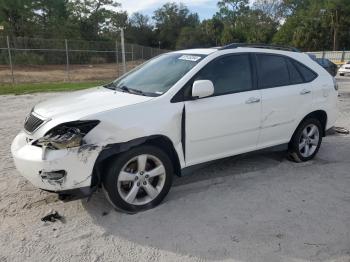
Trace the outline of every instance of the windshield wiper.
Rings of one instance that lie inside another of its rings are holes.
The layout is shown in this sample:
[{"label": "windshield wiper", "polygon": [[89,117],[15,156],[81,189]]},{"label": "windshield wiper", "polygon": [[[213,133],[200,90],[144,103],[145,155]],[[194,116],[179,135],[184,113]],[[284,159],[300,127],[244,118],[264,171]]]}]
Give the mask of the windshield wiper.
[{"label": "windshield wiper", "polygon": [[129,88],[126,86],[115,86],[115,90],[117,90],[118,89],[123,91],[124,92],[130,93],[132,94],[136,94],[140,95],[147,96],[147,94],[140,90]]},{"label": "windshield wiper", "polygon": [[111,83],[105,86],[105,87],[110,89],[117,90],[119,91],[128,93],[133,94],[145,96],[150,96],[152,97],[159,96],[159,94],[144,92],[140,90],[136,89],[130,88],[124,85],[118,86],[113,82]]}]

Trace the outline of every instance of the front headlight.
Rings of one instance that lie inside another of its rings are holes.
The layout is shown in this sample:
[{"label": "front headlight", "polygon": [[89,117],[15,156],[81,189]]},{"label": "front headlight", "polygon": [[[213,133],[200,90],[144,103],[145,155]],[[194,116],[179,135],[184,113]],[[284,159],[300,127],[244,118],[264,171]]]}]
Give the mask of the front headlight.
[{"label": "front headlight", "polygon": [[57,126],[48,131],[45,136],[39,139],[32,144],[35,145],[45,147],[52,149],[64,149],[69,148],[78,147],[82,145],[84,136],[96,126],[99,124],[100,120],[89,120],[87,121],[77,121],[64,123]]}]

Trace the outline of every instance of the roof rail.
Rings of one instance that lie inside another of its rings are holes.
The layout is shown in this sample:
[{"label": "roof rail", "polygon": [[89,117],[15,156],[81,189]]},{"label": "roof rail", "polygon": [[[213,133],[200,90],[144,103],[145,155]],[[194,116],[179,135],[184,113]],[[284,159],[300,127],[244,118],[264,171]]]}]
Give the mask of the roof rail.
[{"label": "roof rail", "polygon": [[275,45],[265,44],[244,43],[231,43],[233,44],[229,44],[218,49],[220,50],[231,49],[241,47],[259,48],[268,49],[274,49],[279,50],[296,52],[300,52],[301,51],[296,48],[292,47]]}]

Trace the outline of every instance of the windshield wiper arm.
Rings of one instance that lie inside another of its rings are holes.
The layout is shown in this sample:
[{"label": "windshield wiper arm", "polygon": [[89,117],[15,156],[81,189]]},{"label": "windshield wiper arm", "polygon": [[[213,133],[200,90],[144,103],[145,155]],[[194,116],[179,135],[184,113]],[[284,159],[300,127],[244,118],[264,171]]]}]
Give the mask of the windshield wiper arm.
[{"label": "windshield wiper arm", "polygon": [[143,91],[135,89],[129,88],[126,86],[122,86],[120,87],[116,86],[116,89],[119,89],[123,91],[123,92],[134,93],[132,94],[137,94],[141,95],[146,96],[146,95]]},{"label": "windshield wiper arm", "polygon": [[112,82],[112,83],[105,85],[105,87],[110,89],[117,90],[122,91],[120,92],[125,92],[129,93],[134,94],[145,96],[158,96],[151,93],[147,93],[137,89],[130,88],[124,85],[119,86],[116,84]]}]

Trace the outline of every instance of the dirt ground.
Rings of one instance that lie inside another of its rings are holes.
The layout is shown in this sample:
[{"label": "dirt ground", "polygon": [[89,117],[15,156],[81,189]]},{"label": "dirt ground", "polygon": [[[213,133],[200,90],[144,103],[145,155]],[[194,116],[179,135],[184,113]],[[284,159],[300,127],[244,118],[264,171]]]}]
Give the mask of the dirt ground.
[{"label": "dirt ground", "polygon": [[[69,74],[67,75],[65,65],[40,65],[24,66],[14,65],[14,76],[16,83],[32,83],[55,82],[71,81],[74,82],[82,82],[98,80],[108,80],[117,78],[119,74],[122,74],[123,69],[122,64],[93,64],[89,65],[69,65]],[[12,77],[10,69],[8,65],[0,65],[0,83],[12,83]],[[127,70],[130,70],[144,61],[141,60],[131,62],[127,62]]]},{"label": "dirt ground", "polygon": [[[55,195],[41,191],[22,178],[14,168],[10,153],[10,143],[22,126],[24,117],[36,102],[58,95],[52,93],[15,96],[0,96],[0,248],[0,261],[191,261],[218,260],[243,262],[250,261],[329,261],[350,262],[350,135],[333,135],[325,138],[319,153],[313,161],[298,164],[287,161],[283,152],[269,151],[244,155],[221,160],[195,172],[190,176],[175,179],[174,185],[164,203],[155,209],[133,215],[120,214],[112,209],[101,192],[94,195],[90,202],[79,200],[66,203],[60,202]],[[340,111],[337,125],[350,129],[350,82],[341,79],[339,103]],[[45,223],[39,219],[51,209],[56,210],[65,217],[65,222]]]}]

